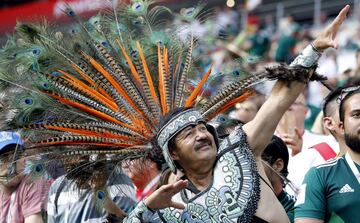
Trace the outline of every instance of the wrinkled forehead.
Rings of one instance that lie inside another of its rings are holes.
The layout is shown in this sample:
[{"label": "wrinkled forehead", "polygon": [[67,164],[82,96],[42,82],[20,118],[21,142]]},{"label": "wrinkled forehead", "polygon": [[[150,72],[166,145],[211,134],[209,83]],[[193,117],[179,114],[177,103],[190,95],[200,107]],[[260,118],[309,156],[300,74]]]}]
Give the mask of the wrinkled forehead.
[{"label": "wrinkled forehead", "polygon": [[165,125],[160,129],[157,139],[158,143],[161,148],[169,141],[179,133],[187,127],[192,125],[196,125],[200,123],[205,123],[205,121],[202,115],[198,111],[194,110],[186,110],[176,115]]},{"label": "wrinkled forehead", "polygon": [[172,136],[170,140],[182,135],[183,133],[188,132],[188,130],[192,129],[196,127],[201,126],[206,127],[206,123],[204,121],[200,120],[200,121],[196,123],[190,124],[184,127],[183,129],[173,136]]}]

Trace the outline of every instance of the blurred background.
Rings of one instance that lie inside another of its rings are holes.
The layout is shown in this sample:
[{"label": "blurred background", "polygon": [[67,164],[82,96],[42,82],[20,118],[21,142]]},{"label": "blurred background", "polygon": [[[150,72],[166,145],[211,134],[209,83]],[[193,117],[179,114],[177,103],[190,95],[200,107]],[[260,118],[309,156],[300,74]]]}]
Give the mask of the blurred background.
[{"label": "blurred background", "polygon": [[[360,72],[360,58],[358,52],[360,45],[360,0],[240,0],[208,0],[206,8],[207,20],[195,22],[188,28],[198,37],[200,47],[197,52],[200,66],[210,65],[210,60],[215,62],[215,68],[223,69],[224,64],[236,55],[241,57],[254,56],[261,61],[260,66],[275,62],[290,62],[319,32],[340,10],[346,4],[351,4],[351,11],[349,17],[341,28],[338,37],[340,51],[327,50],[319,62],[318,72],[325,75],[329,78],[328,82],[332,87],[345,85],[349,83],[358,83]],[[109,10],[120,4],[127,4],[130,0],[0,0],[0,45],[4,45],[8,36],[14,33],[14,28],[17,21],[24,22],[33,22],[47,19],[52,24],[69,30],[74,24],[63,13],[64,8],[69,6],[85,19],[94,15],[100,10]],[[320,110],[322,100],[329,91],[318,83],[311,83],[305,93],[306,103],[312,113],[306,115],[310,120],[306,128],[311,128],[314,118]],[[203,1],[179,0],[164,0],[159,2],[175,11],[190,7]],[[228,55],[228,51],[232,51],[232,55]]]},{"label": "blurred background", "polygon": [[[242,19],[246,18],[246,14],[252,14],[249,16],[256,16],[260,19],[264,19],[270,16],[278,25],[282,17],[292,15],[295,21],[301,24],[314,25],[321,25],[330,16],[334,16],[346,3],[355,6],[360,6],[360,0],[269,0],[208,0],[206,2],[209,8],[219,7],[222,11],[232,10],[242,15]],[[64,6],[68,4],[85,17],[90,16],[100,9],[104,9],[108,7],[110,1],[114,4],[120,4],[128,2],[127,0],[0,0],[0,17],[1,19],[0,32],[2,36],[12,31],[16,21],[32,21],[43,18],[46,18],[51,21],[64,23],[69,22],[62,13]],[[200,1],[186,0],[162,0],[161,3],[174,10],[190,6],[195,4]],[[242,20],[242,25],[246,22]]]}]

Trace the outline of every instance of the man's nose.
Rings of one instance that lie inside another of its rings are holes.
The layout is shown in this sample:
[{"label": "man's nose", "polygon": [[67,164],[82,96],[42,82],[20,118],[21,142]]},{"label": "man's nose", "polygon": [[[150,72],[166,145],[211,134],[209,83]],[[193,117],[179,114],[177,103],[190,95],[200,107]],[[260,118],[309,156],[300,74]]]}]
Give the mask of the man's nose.
[{"label": "man's nose", "polygon": [[197,130],[197,140],[199,140],[207,138],[207,135],[205,131],[203,130]]}]

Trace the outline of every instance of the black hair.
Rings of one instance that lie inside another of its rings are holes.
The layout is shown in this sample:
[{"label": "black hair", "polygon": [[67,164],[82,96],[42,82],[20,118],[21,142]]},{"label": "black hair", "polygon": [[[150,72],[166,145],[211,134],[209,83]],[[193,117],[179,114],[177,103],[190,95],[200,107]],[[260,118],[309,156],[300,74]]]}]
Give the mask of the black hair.
[{"label": "black hair", "polygon": [[324,117],[326,117],[330,115],[330,112],[328,106],[332,101],[337,100],[337,99],[341,94],[341,93],[344,88],[345,87],[338,87],[332,91],[324,98],[322,112],[323,110]]},{"label": "black hair", "polygon": [[342,99],[340,103],[339,114],[339,118],[341,122],[344,122],[345,114],[345,104],[347,100],[351,97],[356,94],[359,94],[360,93],[360,89],[359,89],[352,91],[346,94],[346,96]]},{"label": "black hair", "polygon": [[262,159],[266,161],[271,165],[275,163],[275,162],[278,158],[282,159],[284,163],[284,167],[283,168],[280,172],[286,177],[288,174],[288,170],[287,168],[289,160],[289,154],[288,149],[286,145],[283,141],[282,139],[277,136],[274,135],[271,140],[271,141],[266,147],[262,155]]}]

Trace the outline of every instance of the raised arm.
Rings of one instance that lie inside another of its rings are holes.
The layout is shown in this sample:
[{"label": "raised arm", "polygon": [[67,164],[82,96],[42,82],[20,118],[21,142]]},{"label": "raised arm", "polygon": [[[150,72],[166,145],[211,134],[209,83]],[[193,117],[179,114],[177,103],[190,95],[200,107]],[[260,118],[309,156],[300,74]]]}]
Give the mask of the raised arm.
[{"label": "raised arm", "polygon": [[[260,157],[267,144],[268,144],[282,116],[304,89],[306,85],[302,82],[294,81],[288,85],[282,81],[277,81],[273,88],[269,97],[262,106],[253,120],[246,124],[245,124],[243,128],[248,137],[248,141],[256,157]],[[298,56],[290,66],[300,65],[308,68],[316,63],[322,51],[330,47],[337,48],[337,43],[334,41],[339,28],[345,19],[350,7],[349,5],[346,5],[330,25],[313,41],[312,45],[310,45],[303,50],[302,54]]]}]

